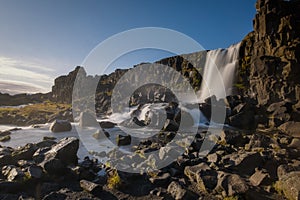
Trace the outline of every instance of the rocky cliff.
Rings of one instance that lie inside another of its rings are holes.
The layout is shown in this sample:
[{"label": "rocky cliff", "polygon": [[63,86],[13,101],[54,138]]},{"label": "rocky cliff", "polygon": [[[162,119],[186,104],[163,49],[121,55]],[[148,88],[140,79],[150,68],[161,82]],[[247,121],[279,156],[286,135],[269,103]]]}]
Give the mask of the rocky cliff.
[{"label": "rocky cliff", "polygon": [[[96,101],[96,108],[98,113],[105,113],[110,111],[110,99],[114,88],[119,79],[129,70],[125,69],[117,69],[116,71],[108,75],[96,76],[97,77],[87,76],[85,72],[83,75],[85,83],[90,82],[98,81],[97,91],[94,97]],[[195,64],[188,60],[204,60],[206,52],[199,52],[191,54],[166,58],[156,62],[156,64],[160,64],[168,66],[173,68],[177,71],[181,73],[191,84],[195,89],[199,89],[201,82],[201,76]],[[132,106],[144,103],[151,102],[169,102],[175,100],[174,94],[169,90],[159,85],[152,84],[145,87],[137,88],[131,98],[129,104]],[[61,76],[55,79],[51,94],[52,94],[52,100],[56,102],[63,103],[72,103],[72,95],[75,78],[80,68],[79,66],[67,75]],[[128,80],[135,80],[135,74],[128,76]],[[167,82],[169,80],[161,80]],[[155,94],[159,94],[155,98]],[[93,95],[95,94],[87,94],[89,95]],[[138,65],[133,67],[140,66]]]},{"label": "rocky cliff", "polygon": [[243,94],[257,100],[257,105],[260,106],[262,114],[269,118],[268,126],[278,126],[287,121],[300,121],[300,63],[299,65],[300,57],[300,0],[294,0],[287,1],[281,0],[258,0],[256,4],[257,13],[253,21],[254,31],[248,34],[242,42],[240,52],[239,85]]}]

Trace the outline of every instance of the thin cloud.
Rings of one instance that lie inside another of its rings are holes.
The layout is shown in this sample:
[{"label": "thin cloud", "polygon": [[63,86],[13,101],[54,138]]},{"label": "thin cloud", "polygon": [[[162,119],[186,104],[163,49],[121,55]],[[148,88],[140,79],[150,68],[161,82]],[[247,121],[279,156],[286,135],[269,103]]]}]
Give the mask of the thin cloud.
[{"label": "thin cloud", "polygon": [[44,92],[48,92],[53,84],[54,74],[54,70],[48,67],[43,66],[30,61],[23,61],[7,57],[2,56],[0,59],[0,91],[13,94],[18,93],[27,93]]}]

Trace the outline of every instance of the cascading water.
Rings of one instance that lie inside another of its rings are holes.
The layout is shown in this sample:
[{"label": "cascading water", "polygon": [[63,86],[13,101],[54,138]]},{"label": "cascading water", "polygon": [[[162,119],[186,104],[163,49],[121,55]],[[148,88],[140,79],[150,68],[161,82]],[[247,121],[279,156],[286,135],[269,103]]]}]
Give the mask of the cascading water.
[{"label": "cascading water", "polygon": [[[209,122],[200,111],[200,121],[198,120],[199,116],[195,114],[195,110],[186,108],[185,105],[196,103],[202,103],[205,99],[214,95],[218,98],[223,98],[233,93],[233,85],[235,78],[236,71],[238,64],[238,59],[239,53],[240,43],[237,44],[233,45],[226,49],[221,49],[213,50],[209,51],[206,55],[205,63],[203,66],[204,73],[202,79],[202,83],[201,88],[199,92],[198,98],[199,102],[190,102],[188,97],[186,97],[186,102],[180,102],[181,109],[189,113],[194,118],[195,126],[199,121],[201,125]],[[146,114],[150,111],[150,116],[155,113],[157,114],[160,112],[165,112],[164,108],[168,104],[161,103],[156,105],[148,104],[143,105],[140,109],[139,115],[136,117],[140,120],[145,120]],[[113,115],[109,116],[108,120],[117,123],[121,123],[122,121],[130,119],[132,114],[132,111],[137,109],[137,107],[132,107],[129,112],[119,113],[114,113]]]},{"label": "cascading water", "polygon": [[[226,49],[219,49],[210,51],[207,53],[202,83],[200,91],[200,95],[199,99],[201,103],[207,98],[214,95],[218,98],[223,98],[227,96],[232,94],[233,87],[236,71],[238,64],[238,59],[239,53],[240,43],[233,45]],[[224,84],[224,87],[221,85]]]}]

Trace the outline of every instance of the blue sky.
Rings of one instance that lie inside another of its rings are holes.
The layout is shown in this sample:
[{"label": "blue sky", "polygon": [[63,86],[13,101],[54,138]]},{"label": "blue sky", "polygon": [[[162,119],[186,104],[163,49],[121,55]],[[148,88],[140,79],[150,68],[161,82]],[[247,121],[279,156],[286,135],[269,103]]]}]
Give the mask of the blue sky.
[{"label": "blue sky", "polygon": [[[74,0],[0,0],[0,86],[0,92],[18,93],[23,92],[49,92],[54,78],[67,73],[82,63],[84,59],[95,46],[114,34],[134,28],[147,27],[160,27],[172,29],[183,33],[194,39],[206,49],[225,48],[240,41],[248,32],[252,31],[252,20],[255,14],[255,0],[230,0],[226,1],[220,0],[161,1],[157,0],[146,1],[136,0],[84,0],[80,1]],[[151,62],[170,55],[168,53],[156,50],[131,53],[113,64],[118,68],[127,67],[145,61]]]}]

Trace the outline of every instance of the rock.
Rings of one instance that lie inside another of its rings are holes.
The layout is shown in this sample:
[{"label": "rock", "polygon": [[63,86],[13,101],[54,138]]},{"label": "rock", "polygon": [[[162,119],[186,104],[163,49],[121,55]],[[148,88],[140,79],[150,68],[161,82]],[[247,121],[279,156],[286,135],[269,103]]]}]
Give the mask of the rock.
[{"label": "rock", "polygon": [[219,158],[217,153],[215,153],[207,155],[208,162],[211,163],[217,163],[219,160]]},{"label": "rock", "polygon": [[17,161],[13,159],[12,158],[11,154],[13,150],[11,148],[7,147],[0,147],[0,166],[8,165],[13,164],[15,164]]},{"label": "rock", "polygon": [[262,185],[269,185],[271,183],[270,180],[270,175],[264,170],[256,170],[256,172],[251,176],[249,180],[250,180],[251,184],[256,187]]},{"label": "rock", "polygon": [[65,200],[67,197],[67,195],[62,193],[55,192],[51,192],[51,193],[46,195],[43,199],[44,200]]},{"label": "rock", "polygon": [[71,123],[69,121],[63,120],[55,120],[51,125],[50,127],[50,131],[55,132],[64,132],[71,131],[72,129]]},{"label": "rock", "polygon": [[80,187],[86,191],[95,195],[100,193],[102,191],[102,187],[99,185],[89,181],[85,180],[81,180],[80,183]]},{"label": "rock", "polygon": [[43,139],[43,141],[48,140],[56,140],[57,138],[56,137],[44,136]]},{"label": "rock", "polygon": [[221,142],[226,142],[224,143],[236,146],[244,146],[242,145],[248,141],[243,137],[243,136],[241,132],[232,130],[223,130],[220,135],[220,138]]},{"label": "rock", "polygon": [[290,122],[287,122],[279,126],[278,129],[284,133],[291,136],[296,137],[300,137],[300,131],[299,126],[300,128],[300,122],[288,121]]},{"label": "rock", "polygon": [[27,172],[27,173],[30,178],[40,179],[42,176],[43,171],[41,167],[33,165],[32,165],[28,167]]},{"label": "rock", "polygon": [[217,185],[218,181],[217,176],[218,178],[218,172],[214,170],[207,170],[205,171],[198,171],[196,174],[196,180],[197,186],[201,191],[206,192],[210,192],[214,190]]},{"label": "rock", "polygon": [[115,123],[107,121],[102,121],[99,123],[101,128],[106,129],[113,128],[117,125]]},{"label": "rock", "polygon": [[7,175],[7,179],[8,181],[12,181],[23,182],[25,179],[24,180],[25,176],[24,172],[20,169],[15,167],[12,167],[9,171]]},{"label": "rock", "polygon": [[[1,193],[7,192],[12,193],[16,193],[16,191],[20,191],[21,187],[22,189],[21,185],[22,187],[21,183],[17,182],[7,181],[2,181],[4,180],[0,181],[0,189]],[[6,198],[5,196],[4,200]]]},{"label": "rock", "polygon": [[182,186],[178,183],[174,181],[172,181],[169,185],[167,189],[167,192],[176,200],[186,199],[187,200],[192,200],[197,198],[197,195],[196,195],[191,192],[187,190]]},{"label": "rock", "polygon": [[1,132],[0,130],[0,137],[11,135],[11,131],[3,131]]},{"label": "rock", "polygon": [[98,127],[99,125],[99,123],[97,121],[95,116],[89,113],[85,112],[81,112],[80,114],[79,121],[79,127],[83,128],[86,127]]},{"label": "rock", "polygon": [[41,163],[44,159],[45,157],[45,153],[49,151],[51,148],[49,147],[42,147],[44,148],[40,148],[33,154],[32,158],[36,164],[37,164]]},{"label": "rock", "polygon": [[0,142],[5,142],[10,140],[12,138],[8,135],[0,137]]},{"label": "rock", "polygon": [[249,109],[251,110],[243,111],[234,115],[230,117],[229,118],[229,125],[234,127],[246,130],[251,130],[256,129],[257,125],[257,124],[255,121],[255,113],[253,109]]},{"label": "rock", "polygon": [[279,180],[281,180],[291,172],[294,171],[300,171],[300,166],[297,167],[290,165],[283,164],[283,165],[278,166],[277,171],[277,175]]},{"label": "rock", "polygon": [[38,165],[40,166],[48,173],[52,175],[61,175],[65,174],[66,170],[66,168],[64,164],[63,164],[61,160],[51,157],[45,157],[44,161]]},{"label": "rock", "polygon": [[292,148],[300,150],[300,138],[293,138],[291,142],[288,146],[290,148]]},{"label": "rock", "polygon": [[171,176],[169,173],[161,173],[156,176],[149,178],[149,181],[153,184],[157,186],[161,186],[166,185],[169,183]]},{"label": "rock", "polygon": [[78,162],[77,152],[79,147],[79,141],[77,138],[73,137],[68,137],[70,138],[65,138],[61,139],[58,143],[53,146],[52,147],[49,151],[44,154],[47,156],[48,156],[56,158],[60,160],[65,164],[67,165],[71,164],[75,164],[75,166]]},{"label": "rock", "polygon": [[225,161],[228,157],[229,159],[229,163],[232,163],[233,165],[232,167],[236,169],[239,173],[244,174],[250,175],[254,173],[255,172],[255,168],[259,167],[262,165],[263,159],[259,153],[253,152],[248,152],[240,151],[223,157],[223,161]]},{"label": "rock", "polygon": [[123,146],[130,145],[131,143],[131,136],[129,135],[123,136],[125,135],[118,135],[116,139],[117,145],[119,146]]},{"label": "rock", "polygon": [[25,145],[25,146],[17,148],[17,149],[12,152],[12,158],[15,160],[31,160],[33,156],[33,155],[37,149],[36,145],[29,143]]},{"label": "rock", "polygon": [[166,131],[178,131],[179,127],[179,125],[173,120],[167,119],[164,125],[163,130]]},{"label": "rock", "polygon": [[235,196],[241,194],[245,194],[249,189],[249,187],[245,182],[239,175],[235,174],[219,173],[218,181],[218,185],[217,188],[222,190],[225,191],[226,195],[229,196]]},{"label": "rock", "polygon": [[97,130],[92,136],[96,139],[104,139],[106,136],[107,138],[110,137],[110,135],[107,131],[103,130]]},{"label": "rock", "polygon": [[282,177],[281,176],[281,180],[277,182],[277,189],[283,191],[284,194],[287,199],[292,200],[296,200],[300,199],[300,171],[294,171],[296,172],[291,172]]},{"label": "rock", "polygon": [[184,174],[192,181],[195,181],[196,179],[196,174],[202,171],[210,170],[210,167],[205,163],[203,162],[197,165],[191,166],[186,166],[184,170]]}]

